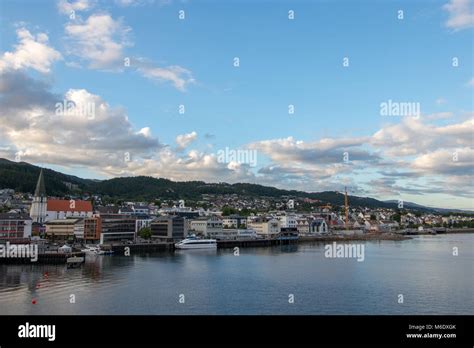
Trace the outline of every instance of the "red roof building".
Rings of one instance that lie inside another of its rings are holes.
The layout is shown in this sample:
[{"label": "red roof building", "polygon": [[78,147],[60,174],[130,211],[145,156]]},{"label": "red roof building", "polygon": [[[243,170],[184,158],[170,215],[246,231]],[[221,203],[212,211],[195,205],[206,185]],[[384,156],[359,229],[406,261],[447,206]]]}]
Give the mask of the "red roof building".
[{"label": "red roof building", "polygon": [[47,211],[78,212],[92,212],[92,204],[90,201],[76,200],[62,200],[48,199],[47,204]]},{"label": "red roof building", "polygon": [[90,201],[76,200],[69,200],[47,199],[47,205],[46,220],[48,221],[67,218],[72,217],[92,217],[93,213],[92,203]]}]

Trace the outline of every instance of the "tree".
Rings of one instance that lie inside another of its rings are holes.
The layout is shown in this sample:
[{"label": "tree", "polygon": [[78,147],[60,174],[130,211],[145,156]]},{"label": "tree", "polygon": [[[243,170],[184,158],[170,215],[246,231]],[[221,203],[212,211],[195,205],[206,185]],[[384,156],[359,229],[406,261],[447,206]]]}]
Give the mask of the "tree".
[{"label": "tree", "polygon": [[257,211],[255,210],[249,209],[247,208],[243,208],[239,213],[239,215],[244,216],[248,216],[252,214],[256,214]]},{"label": "tree", "polygon": [[144,239],[150,239],[152,235],[152,232],[150,227],[143,227],[139,232],[139,236]]},{"label": "tree", "polygon": [[376,220],[377,220],[375,215],[373,214],[371,214],[370,217],[370,219],[375,221]]},{"label": "tree", "polygon": [[234,208],[227,206],[226,206],[222,208],[222,215],[224,216],[228,216],[234,214],[238,213],[237,212]]},{"label": "tree", "polygon": [[392,216],[392,220],[397,222],[400,223],[401,221],[401,215],[399,214],[395,214]]}]

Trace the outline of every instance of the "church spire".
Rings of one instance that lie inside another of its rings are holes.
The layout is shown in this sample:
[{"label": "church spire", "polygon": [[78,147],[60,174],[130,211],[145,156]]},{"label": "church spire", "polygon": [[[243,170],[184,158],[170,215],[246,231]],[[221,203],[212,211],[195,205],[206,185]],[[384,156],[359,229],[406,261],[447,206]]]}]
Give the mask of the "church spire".
[{"label": "church spire", "polygon": [[37,183],[36,188],[34,194],[35,197],[45,197],[46,195],[45,185],[44,182],[43,169],[41,168],[40,174]]},{"label": "church spire", "polygon": [[41,169],[38,179],[30,211],[30,216],[35,223],[39,223],[41,224],[45,222],[47,214],[47,199],[44,181],[43,169]]}]

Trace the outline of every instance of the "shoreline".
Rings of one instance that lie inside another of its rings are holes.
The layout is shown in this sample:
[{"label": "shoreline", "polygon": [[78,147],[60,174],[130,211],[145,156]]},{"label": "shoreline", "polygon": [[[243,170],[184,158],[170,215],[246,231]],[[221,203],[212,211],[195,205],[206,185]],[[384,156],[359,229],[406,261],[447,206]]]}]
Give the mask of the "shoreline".
[{"label": "shoreline", "polygon": [[[411,239],[415,236],[424,235],[430,235],[469,234],[474,233],[474,228],[466,229],[452,229],[442,233],[434,234],[424,231],[414,234],[404,234],[399,232],[383,233],[374,233],[355,235],[336,235],[314,236],[301,236],[297,239],[291,240],[265,239],[239,240],[221,240],[217,242],[217,249],[240,248],[258,248],[279,246],[286,245],[292,245],[316,243],[339,242],[362,241],[402,241]],[[116,254],[108,256],[122,255],[127,247],[133,254],[144,254],[152,252],[175,252],[174,243],[145,243],[140,244],[103,245],[103,250],[113,250]],[[33,263],[30,259],[18,258],[0,258],[0,264],[28,264],[32,265],[37,264],[66,264],[67,258],[73,256],[86,256],[79,252],[74,252],[70,254],[38,254],[38,260]]]}]

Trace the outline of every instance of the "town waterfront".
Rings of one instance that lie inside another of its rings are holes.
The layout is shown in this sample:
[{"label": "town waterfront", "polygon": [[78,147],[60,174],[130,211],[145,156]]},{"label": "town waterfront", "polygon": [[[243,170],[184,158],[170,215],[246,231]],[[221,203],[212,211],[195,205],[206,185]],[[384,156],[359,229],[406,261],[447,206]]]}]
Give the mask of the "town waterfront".
[{"label": "town waterfront", "polygon": [[[365,245],[365,257],[362,263],[353,258],[325,258],[325,243],[311,243],[260,248],[241,248],[237,257],[233,249],[175,251],[123,256],[88,256],[85,264],[75,269],[67,269],[65,265],[0,265],[0,314],[45,314],[308,314],[472,314],[474,310],[474,234],[420,235],[405,241],[353,241]],[[459,254],[454,257],[452,249],[457,247]],[[403,294],[403,303],[399,303],[399,294]]]}]

